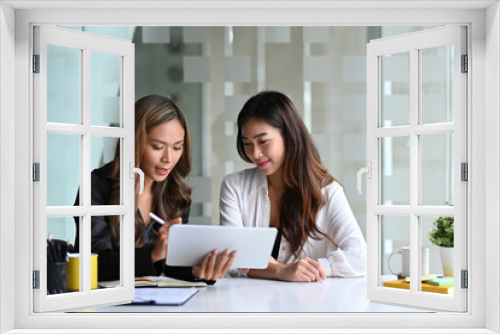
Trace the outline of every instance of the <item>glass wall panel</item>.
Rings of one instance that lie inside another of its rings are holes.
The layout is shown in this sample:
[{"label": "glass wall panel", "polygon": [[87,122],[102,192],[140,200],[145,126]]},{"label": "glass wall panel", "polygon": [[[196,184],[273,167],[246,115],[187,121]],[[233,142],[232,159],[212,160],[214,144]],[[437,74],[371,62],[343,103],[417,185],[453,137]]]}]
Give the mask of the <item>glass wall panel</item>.
[{"label": "glass wall panel", "polygon": [[381,139],[381,152],[382,156],[381,163],[381,179],[382,205],[409,205],[410,185],[409,171],[410,165],[410,156],[409,137],[386,137]]},{"label": "glass wall panel", "polygon": [[120,100],[121,90],[121,79],[120,75],[121,61],[120,56],[106,54],[95,52],[91,52],[91,125],[96,126],[120,127],[120,122],[121,98]]},{"label": "glass wall panel", "polygon": [[[114,202],[114,205],[118,205],[121,203],[120,194],[120,175],[118,170],[118,175],[113,175],[113,166],[107,164],[115,159],[115,153],[119,139],[110,137],[92,136],[91,139],[91,169],[94,174],[93,179],[98,180],[105,180],[110,183],[112,178],[114,184],[112,188],[114,195],[112,196],[117,196],[117,202]],[[93,181],[90,188],[97,187],[97,191],[92,190],[93,194],[103,194],[98,190],[102,189],[100,182]],[[97,205],[110,205],[110,202],[102,202]],[[108,197],[111,194],[107,194],[103,199]],[[118,162],[120,158],[120,153],[118,153]],[[99,168],[99,172],[95,170]]]},{"label": "glass wall panel", "polygon": [[448,134],[426,135],[420,136],[421,150],[421,169],[422,181],[421,188],[422,190],[420,203],[423,205],[445,205],[445,203],[453,203],[454,199],[454,167],[453,163],[454,159],[454,136],[452,132]]},{"label": "glass wall panel", "polygon": [[81,80],[81,50],[51,45],[47,45],[47,122],[78,124],[80,123],[80,106],[81,102],[80,95],[81,88],[80,84]]},{"label": "glass wall panel", "polygon": [[426,49],[421,50],[421,90],[421,121],[423,124],[430,123],[453,122],[454,118],[453,102],[454,100],[454,45],[447,45],[434,48]]},{"label": "glass wall panel", "polygon": [[[135,83],[136,100],[146,95],[157,94],[170,96],[177,102],[185,114],[191,131],[193,169],[190,176],[203,178],[204,182],[192,182],[193,194],[209,192],[210,196],[196,199],[192,206],[190,223],[218,223],[220,183],[225,175],[251,166],[239,157],[236,150],[236,119],[246,99],[262,90],[269,89],[281,91],[291,98],[314,139],[324,165],[342,183],[357,221],[364,234],[366,230],[366,194],[358,195],[356,188],[356,173],[366,160],[366,43],[374,39],[426,29],[431,27],[416,27],[394,26],[389,27],[267,26],[207,26],[135,27],[87,26],[73,28],[98,34],[129,39],[135,44]],[[382,100],[384,126],[409,125],[408,54],[395,54],[383,60],[384,90]],[[395,204],[408,204],[408,181],[399,189],[389,184],[409,177],[398,170],[403,157],[395,158],[392,170],[398,173],[386,177],[386,191],[402,191],[394,200],[386,194],[385,202]],[[112,126],[106,121],[94,123],[95,119],[105,119],[109,108],[102,107],[105,115],[92,116],[92,125]],[[119,84],[105,85],[114,99],[119,95]],[[111,60],[110,72],[119,64]],[[106,82],[103,73],[98,73],[102,84]],[[97,159],[92,168],[99,164]],[[99,97],[102,106],[104,98]]]},{"label": "glass wall panel", "polygon": [[385,127],[409,125],[410,106],[409,61],[409,53],[404,53],[381,56],[381,126]]},{"label": "glass wall panel", "polygon": [[80,167],[80,136],[76,135],[53,134],[49,133],[47,136],[47,206],[73,206],[79,189]]}]

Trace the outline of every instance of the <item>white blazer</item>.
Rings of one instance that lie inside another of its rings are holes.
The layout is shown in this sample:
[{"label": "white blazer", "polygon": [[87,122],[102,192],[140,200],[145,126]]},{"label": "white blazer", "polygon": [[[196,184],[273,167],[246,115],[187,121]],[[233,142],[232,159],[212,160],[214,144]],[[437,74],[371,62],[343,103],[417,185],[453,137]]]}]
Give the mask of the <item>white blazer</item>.
[{"label": "white blazer", "polygon": [[[323,194],[328,196],[328,202],[319,210],[316,223],[319,229],[329,235],[336,244],[332,244],[328,239],[322,237],[318,240],[309,237],[301,253],[295,256],[290,252],[290,246],[287,240],[282,236],[281,241],[279,255],[277,260],[282,263],[293,263],[305,257],[311,258],[319,261],[326,272],[326,276],[362,276],[366,274],[366,243],[348,202],[343,189],[338,182],[334,182],[322,189]],[[267,177],[257,168],[252,168],[226,175],[221,185],[220,202],[220,221],[221,225],[233,226],[268,227],[270,222],[270,204],[268,193]]]}]

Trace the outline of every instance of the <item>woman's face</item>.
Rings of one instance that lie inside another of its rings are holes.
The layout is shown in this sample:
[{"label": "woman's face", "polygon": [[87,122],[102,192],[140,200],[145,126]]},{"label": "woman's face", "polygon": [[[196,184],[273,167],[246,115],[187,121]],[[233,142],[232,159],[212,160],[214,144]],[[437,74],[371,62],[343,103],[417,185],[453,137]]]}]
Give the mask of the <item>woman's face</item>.
[{"label": "woman's face", "polygon": [[279,130],[268,123],[258,119],[251,119],[242,125],[242,139],[246,155],[266,176],[272,175],[281,169],[284,163],[285,157],[285,145],[284,140]]},{"label": "woman's face", "polygon": [[152,181],[160,182],[164,181],[175,166],[182,155],[184,148],[185,131],[178,119],[174,119],[153,128],[147,135],[141,164],[141,168],[145,174],[144,176]]}]

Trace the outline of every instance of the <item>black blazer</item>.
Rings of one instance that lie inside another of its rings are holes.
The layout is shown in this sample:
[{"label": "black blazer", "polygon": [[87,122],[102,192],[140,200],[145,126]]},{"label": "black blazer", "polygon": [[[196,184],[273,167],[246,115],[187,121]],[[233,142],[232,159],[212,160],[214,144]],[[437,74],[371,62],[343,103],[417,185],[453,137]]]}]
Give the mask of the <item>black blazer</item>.
[{"label": "black blazer", "polygon": [[[115,241],[111,233],[109,218],[108,216],[93,216],[91,219],[91,252],[98,254],[98,281],[118,280],[120,271],[120,247]],[[151,257],[151,252],[155,245],[157,238],[157,231],[160,225],[151,223],[148,227],[141,223],[139,226],[143,234],[145,245],[139,248],[135,248],[135,277],[146,276],[157,276],[163,273],[167,276],[190,281],[195,279],[191,273],[192,267],[173,267],[165,265],[165,260],[158,261],[153,263]],[[91,175],[91,205],[108,205],[110,201],[111,178],[107,177],[111,174],[112,163],[106,165],[93,171]],[[79,218],[74,216],[76,227],[75,252],[79,251]],[[190,207],[181,216],[183,224],[187,224],[189,219]],[[75,205],[79,205],[79,193],[75,201]],[[136,215],[141,216],[138,209]],[[209,284],[214,282],[207,281]]]}]

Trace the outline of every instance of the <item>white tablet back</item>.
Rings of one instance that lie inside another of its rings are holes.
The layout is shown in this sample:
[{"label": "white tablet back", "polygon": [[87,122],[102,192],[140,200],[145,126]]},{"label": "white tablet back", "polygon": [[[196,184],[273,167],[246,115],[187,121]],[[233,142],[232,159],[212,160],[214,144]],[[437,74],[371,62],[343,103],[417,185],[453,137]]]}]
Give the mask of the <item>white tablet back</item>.
[{"label": "white tablet back", "polygon": [[174,225],[170,227],[167,253],[166,264],[170,266],[193,266],[201,262],[204,256],[209,252],[216,248],[221,252],[225,249],[237,250],[238,252],[232,264],[232,268],[266,269],[273,247],[277,232],[277,228],[264,228],[242,227],[222,226],[190,225]]}]

